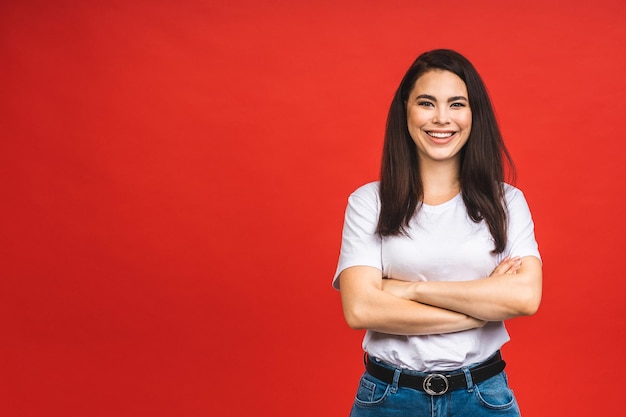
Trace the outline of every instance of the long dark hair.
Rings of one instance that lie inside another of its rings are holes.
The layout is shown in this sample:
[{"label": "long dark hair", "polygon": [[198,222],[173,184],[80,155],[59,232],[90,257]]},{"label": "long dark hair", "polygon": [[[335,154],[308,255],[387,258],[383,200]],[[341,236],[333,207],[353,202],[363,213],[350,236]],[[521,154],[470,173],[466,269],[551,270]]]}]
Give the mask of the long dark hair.
[{"label": "long dark hair", "polygon": [[381,210],[376,231],[381,237],[406,234],[409,223],[423,201],[423,189],[416,146],[408,131],[406,105],[410,93],[419,77],[430,70],[445,70],[454,73],[465,82],[472,116],[472,126],[468,141],[461,150],[460,177],[461,194],[469,216],[474,222],[485,221],[494,240],[494,253],[501,253],[505,249],[507,237],[507,210],[504,195],[504,162],[508,163],[509,171],[514,178],[515,172],[513,162],[504,144],[486,88],[479,74],[467,59],[455,51],[440,49],[422,53],[406,72],[393,98],[387,120],[381,167],[380,182]]}]

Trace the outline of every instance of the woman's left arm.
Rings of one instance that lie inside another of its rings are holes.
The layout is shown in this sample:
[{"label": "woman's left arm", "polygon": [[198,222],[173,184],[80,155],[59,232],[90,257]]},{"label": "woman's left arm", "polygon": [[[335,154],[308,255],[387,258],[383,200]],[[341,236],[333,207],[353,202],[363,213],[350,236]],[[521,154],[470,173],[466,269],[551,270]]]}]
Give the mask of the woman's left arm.
[{"label": "woman's left arm", "polygon": [[538,309],[542,294],[542,269],[541,262],[537,257],[531,256],[521,257],[521,262],[514,272],[508,270],[503,266],[499,266],[491,276],[480,279],[468,281],[434,281],[408,283],[394,280],[385,280],[384,289],[398,296],[422,303],[462,313],[485,321],[499,321],[519,316],[533,315]]}]

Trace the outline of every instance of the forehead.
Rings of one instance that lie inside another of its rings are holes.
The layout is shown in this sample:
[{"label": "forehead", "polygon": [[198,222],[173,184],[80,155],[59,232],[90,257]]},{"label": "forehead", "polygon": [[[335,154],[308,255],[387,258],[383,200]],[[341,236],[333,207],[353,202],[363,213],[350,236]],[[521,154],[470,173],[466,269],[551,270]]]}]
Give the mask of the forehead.
[{"label": "forehead", "polygon": [[467,88],[465,82],[455,74],[446,70],[439,70],[430,70],[421,75],[415,82],[410,95],[428,94],[437,97],[443,97],[462,96],[467,97]]}]

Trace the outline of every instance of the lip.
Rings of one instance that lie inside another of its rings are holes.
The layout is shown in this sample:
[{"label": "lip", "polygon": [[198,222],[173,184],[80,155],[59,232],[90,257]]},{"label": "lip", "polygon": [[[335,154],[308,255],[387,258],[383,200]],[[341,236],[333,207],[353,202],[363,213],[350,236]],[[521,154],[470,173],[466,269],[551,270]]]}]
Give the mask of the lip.
[{"label": "lip", "polygon": [[[450,142],[457,136],[458,132],[456,131],[444,130],[446,131],[436,130],[427,130],[425,132],[427,137],[433,142],[437,144],[442,144],[440,145],[446,144]],[[438,135],[434,137],[432,134]],[[443,135],[450,135],[448,136],[441,136]]]}]

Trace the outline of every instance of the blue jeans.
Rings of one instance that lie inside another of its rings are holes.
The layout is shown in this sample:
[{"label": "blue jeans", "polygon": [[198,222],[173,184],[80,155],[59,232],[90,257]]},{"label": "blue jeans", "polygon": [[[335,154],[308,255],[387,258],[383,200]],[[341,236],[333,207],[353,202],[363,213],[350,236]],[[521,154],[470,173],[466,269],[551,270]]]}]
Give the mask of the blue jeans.
[{"label": "blue jeans", "polygon": [[[367,371],[362,375],[350,417],[404,417],[408,416],[417,417],[480,417],[495,416],[520,417],[520,411],[513,393],[508,384],[507,377],[504,371],[478,384],[474,384],[469,373],[470,367],[458,370],[465,373],[468,387],[453,390],[439,396],[432,396],[422,391],[411,388],[399,387],[397,383],[400,369],[372,358],[378,364],[396,371],[395,382],[388,384],[372,376]],[[425,376],[425,373],[403,370],[404,373]]]}]

